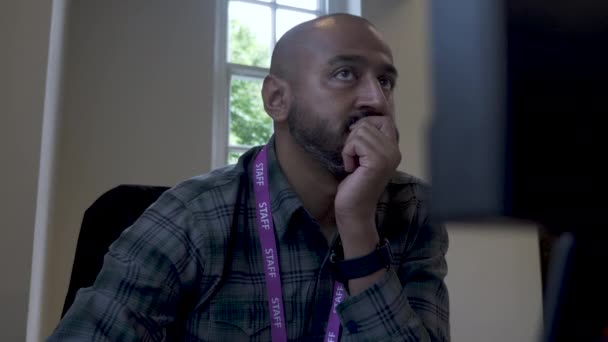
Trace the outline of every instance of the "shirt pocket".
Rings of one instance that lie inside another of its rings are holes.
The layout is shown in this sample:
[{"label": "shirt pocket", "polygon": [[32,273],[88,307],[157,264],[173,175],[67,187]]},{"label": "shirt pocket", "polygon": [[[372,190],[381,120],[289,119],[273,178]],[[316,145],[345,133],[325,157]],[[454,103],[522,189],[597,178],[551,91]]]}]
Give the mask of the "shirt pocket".
[{"label": "shirt pocket", "polygon": [[[215,340],[230,338],[241,340],[245,339],[250,340],[270,341],[271,337],[269,305],[267,301],[247,301],[236,298],[233,300],[219,300],[211,301],[209,311],[210,327],[209,337]],[[286,329],[288,333],[297,329],[289,324],[294,324],[292,315],[286,315],[287,324]],[[286,312],[290,312],[293,307],[292,303],[284,302]]]}]

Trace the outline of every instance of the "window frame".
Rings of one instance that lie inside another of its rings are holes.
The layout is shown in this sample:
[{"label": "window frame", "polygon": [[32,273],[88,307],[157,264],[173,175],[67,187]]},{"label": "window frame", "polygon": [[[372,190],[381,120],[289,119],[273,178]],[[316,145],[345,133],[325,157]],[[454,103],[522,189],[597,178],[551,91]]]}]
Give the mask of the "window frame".
[{"label": "window frame", "polygon": [[[246,152],[251,146],[229,145],[230,105],[230,88],[232,76],[240,77],[262,79],[268,74],[268,68],[238,64],[228,62],[228,8],[230,0],[216,0],[216,14],[214,44],[214,72],[213,111],[211,165],[212,169],[227,165],[227,158],[229,151]],[[271,9],[271,33],[270,52],[274,49],[276,42],[276,14],[278,9],[294,10],[300,12],[314,14],[319,16],[331,13],[350,13],[356,15],[361,15],[361,7],[360,0],[318,0],[318,10],[311,10],[279,4],[274,0],[270,2],[255,0],[233,0],[242,2],[266,6]]]}]

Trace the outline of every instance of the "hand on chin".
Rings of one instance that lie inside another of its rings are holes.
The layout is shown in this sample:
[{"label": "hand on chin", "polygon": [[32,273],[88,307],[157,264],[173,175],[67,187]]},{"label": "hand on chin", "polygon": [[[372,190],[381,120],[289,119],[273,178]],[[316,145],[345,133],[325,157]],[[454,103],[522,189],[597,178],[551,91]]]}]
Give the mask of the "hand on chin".
[{"label": "hand on chin", "polygon": [[374,222],[377,201],[401,161],[401,154],[398,146],[397,131],[392,118],[385,116],[372,116],[361,119],[353,125],[342,152],[342,156],[344,163],[345,171],[350,173],[339,185],[334,204],[335,206],[336,222],[341,235],[350,234],[365,236],[372,232],[364,231],[357,232],[347,227],[366,227],[372,224],[372,228],[358,228],[363,230],[375,229]]}]

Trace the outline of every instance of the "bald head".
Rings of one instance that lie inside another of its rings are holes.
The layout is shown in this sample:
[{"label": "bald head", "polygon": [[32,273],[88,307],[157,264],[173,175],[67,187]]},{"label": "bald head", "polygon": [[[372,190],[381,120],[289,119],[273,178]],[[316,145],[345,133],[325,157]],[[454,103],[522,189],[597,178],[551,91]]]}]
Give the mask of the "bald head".
[{"label": "bald head", "polygon": [[270,73],[287,81],[291,82],[299,71],[306,69],[305,63],[309,54],[332,45],[337,41],[342,41],[365,32],[376,38],[379,43],[383,44],[390,54],[390,50],[383,41],[380,35],[371,23],[364,18],[348,14],[332,14],[324,16],[299,24],[288,31],[279,39],[273,51],[271,60]]}]

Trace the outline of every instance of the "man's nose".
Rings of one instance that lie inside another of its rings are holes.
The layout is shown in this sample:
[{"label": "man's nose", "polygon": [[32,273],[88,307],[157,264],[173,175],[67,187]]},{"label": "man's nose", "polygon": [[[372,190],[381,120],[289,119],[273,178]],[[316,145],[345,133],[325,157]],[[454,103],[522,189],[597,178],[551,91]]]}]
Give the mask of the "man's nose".
[{"label": "man's nose", "polygon": [[376,112],[373,114],[384,115],[388,115],[388,104],[387,95],[384,90],[379,81],[375,76],[367,76],[361,79],[358,89],[357,100],[357,108],[361,110],[366,110]]}]

